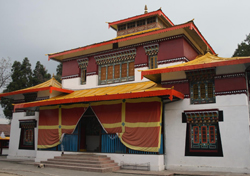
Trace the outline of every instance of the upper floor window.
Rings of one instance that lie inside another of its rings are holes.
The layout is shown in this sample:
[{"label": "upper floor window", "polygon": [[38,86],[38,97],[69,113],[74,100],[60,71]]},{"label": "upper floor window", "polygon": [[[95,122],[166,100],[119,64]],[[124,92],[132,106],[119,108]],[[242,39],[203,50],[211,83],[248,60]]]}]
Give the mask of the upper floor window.
[{"label": "upper floor window", "polygon": [[80,68],[80,83],[81,85],[86,84],[86,73],[88,62],[88,58],[82,58],[84,59],[79,59],[77,60],[79,68]]},{"label": "upper floor window", "polygon": [[81,85],[86,84],[86,69],[81,69]]},{"label": "upper floor window", "polygon": [[147,19],[147,24],[153,23],[156,22],[156,17],[151,17]]},{"label": "upper floor window", "polygon": [[151,69],[158,68],[157,59],[157,55],[152,55],[154,56],[149,56],[149,69]]},{"label": "upper floor window", "polygon": [[126,28],[126,24],[122,24],[124,25],[119,25],[118,27],[118,31],[125,30]]},{"label": "upper floor window", "polygon": [[128,30],[130,28],[134,28],[135,26],[135,22],[130,22],[132,23],[128,23],[127,26]]},{"label": "upper floor window", "polygon": [[145,19],[137,21],[137,26],[140,26],[145,25]]},{"label": "upper floor window", "polygon": [[215,90],[214,81],[215,71],[214,69],[211,69],[207,70],[201,70],[190,72],[186,72],[188,78],[190,83],[190,98],[191,104],[213,103],[215,102]]},{"label": "upper floor window", "polygon": [[134,60],[136,52],[135,48],[130,50],[127,50],[115,53],[98,56],[95,57],[97,63],[99,67],[99,75],[98,73],[99,85],[101,85],[115,83],[130,81],[134,81]]},{"label": "upper floor window", "polygon": [[144,47],[146,55],[148,55],[148,63],[149,69],[159,68],[158,67],[158,56],[157,56],[159,49],[159,45],[157,44],[154,44],[145,46]]}]

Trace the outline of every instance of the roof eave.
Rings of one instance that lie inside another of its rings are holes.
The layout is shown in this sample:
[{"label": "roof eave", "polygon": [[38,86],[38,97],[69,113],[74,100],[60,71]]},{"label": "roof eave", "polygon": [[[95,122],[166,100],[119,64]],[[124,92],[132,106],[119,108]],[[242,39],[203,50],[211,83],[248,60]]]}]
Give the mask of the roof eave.
[{"label": "roof eave", "polygon": [[172,72],[183,71],[194,70],[198,69],[211,68],[220,66],[233,65],[241,64],[250,63],[250,56],[249,58],[243,59],[239,59],[227,61],[223,61],[210,63],[201,64],[185,66],[180,67],[166,68],[157,69],[145,71],[141,71],[141,78],[145,77],[152,81],[157,80],[158,82],[159,76],[163,73],[167,73]]},{"label": "roof eave", "polygon": [[117,94],[107,95],[103,95],[87,97],[81,97],[64,99],[54,100],[38,102],[26,103],[18,104],[14,105],[14,112],[15,110],[16,109],[43,106],[54,105],[58,104],[77,103],[86,102],[103,101],[112,100],[125,99],[138,98],[151,97],[160,96],[169,95],[169,99],[172,100],[174,96],[180,99],[184,99],[184,94],[173,89],[166,89],[164,90],[146,91],[129,93]]}]

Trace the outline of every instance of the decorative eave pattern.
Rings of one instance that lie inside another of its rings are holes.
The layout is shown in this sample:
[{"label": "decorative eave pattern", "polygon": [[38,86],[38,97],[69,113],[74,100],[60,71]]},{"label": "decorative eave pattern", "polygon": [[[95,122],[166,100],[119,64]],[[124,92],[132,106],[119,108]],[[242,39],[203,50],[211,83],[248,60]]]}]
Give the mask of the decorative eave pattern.
[{"label": "decorative eave pattern", "polygon": [[97,56],[94,57],[96,61],[97,65],[102,65],[116,63],[124,61],[133,60],[135,59],[136,53],[136,49],[134,48],[132,49],[126,50],[113,53]]},{"label": "decorative eave pattern", "polygon": [[159,50],[159,44],[154,44],[145,46],[144,47],[146,55],[150,56],[155,55],[157,55]]},{"label": "decorative eave pattern", "polygon": [[79,59],[77,60],[79,68],[82,69],[86,69],[88,64],[88,58],[81,58],[83,59]]}]

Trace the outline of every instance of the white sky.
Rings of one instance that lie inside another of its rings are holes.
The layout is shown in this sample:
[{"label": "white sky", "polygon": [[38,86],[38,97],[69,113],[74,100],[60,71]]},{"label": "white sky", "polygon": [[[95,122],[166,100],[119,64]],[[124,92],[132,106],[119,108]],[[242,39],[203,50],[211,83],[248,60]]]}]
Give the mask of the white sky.
[{"label": "white sky", "polygon": [[110,30],[105,22],[110,22],[115,21],[144,13],[144,6],[147,4],[149,12],[157,10],[161,7],[163,11],[170,19],[175,24],[183,23],[195,18],[194,22],[205,38],[219,56],[224,57],[231,57],[238,44],[242,42],[250,32],[250,0],[211,0],[207,1],[201,0],[146,0],[142,1],[136,0],[104,0],[72,0],[21,0],[0,0],[0,57],[10,57],[13,63],[14,60],[22,61],[24,57],[28,57],[34,69],[35,62],[39,61],[48,69],[50,73],[56,73],[57,62],[53,61],[48,62],[46,54],[62,51],[108,40],[116,37],[116,32],[110,28]]}]

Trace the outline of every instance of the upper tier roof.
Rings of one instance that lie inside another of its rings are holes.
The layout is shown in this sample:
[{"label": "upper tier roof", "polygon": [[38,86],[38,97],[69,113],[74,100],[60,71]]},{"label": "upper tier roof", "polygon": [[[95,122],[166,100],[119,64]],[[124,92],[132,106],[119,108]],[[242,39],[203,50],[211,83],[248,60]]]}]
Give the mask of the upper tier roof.
[{"label": "upper tier roof", "polygon": [[132,45],[159,39],[178,35],[185,35],[192,43],[195,48],[202,54],[208,49],[214,54],[216,53],[213,49],[202,35],[196,26],[193,21],[189,21],[189,22],[162,29],[151,29],[153,30],[142,31],[135,33],[119,37],[106,41],[73,49],[68,50],[56,53],[48,54],[48,59],[52,59],[61,62],[66,59],[76,57],[92,54],[104,51],[112,50],[113,49],[113,45],[114,43],[118,43],[118,47],[120,48]]},{"label": "upper tier roof", "polygon": [[163,13],[161,9],[159,9],[159,10],[143,14],[135,16],[120,20],[108,23],[109,25],[109,27],[111,27],[116,30],[118,29],[118,25],[130,22],[137,20],[143,19],[149,17],[154,16],[158,16],[166,26],[174,26],[173,22]]},{"label": "upper tier roof", "polygon": [[250,56],[248,57],[239,57],[225,58],[219,57],[216,55],[209,53],[204,54],[206,55],[198,56],[193,60],[188,62],[175,65],[167,67],[153,69],[142,71],[141,72],[141,76],[142,78],[145,77],[151,80],[156,82],[160,82],[161,80],[161,74],[164,73],[181,71],[185,71],[192,70],[208,68],[220,66],[231,65],[242,64],[246,63],[250,63]]}]

